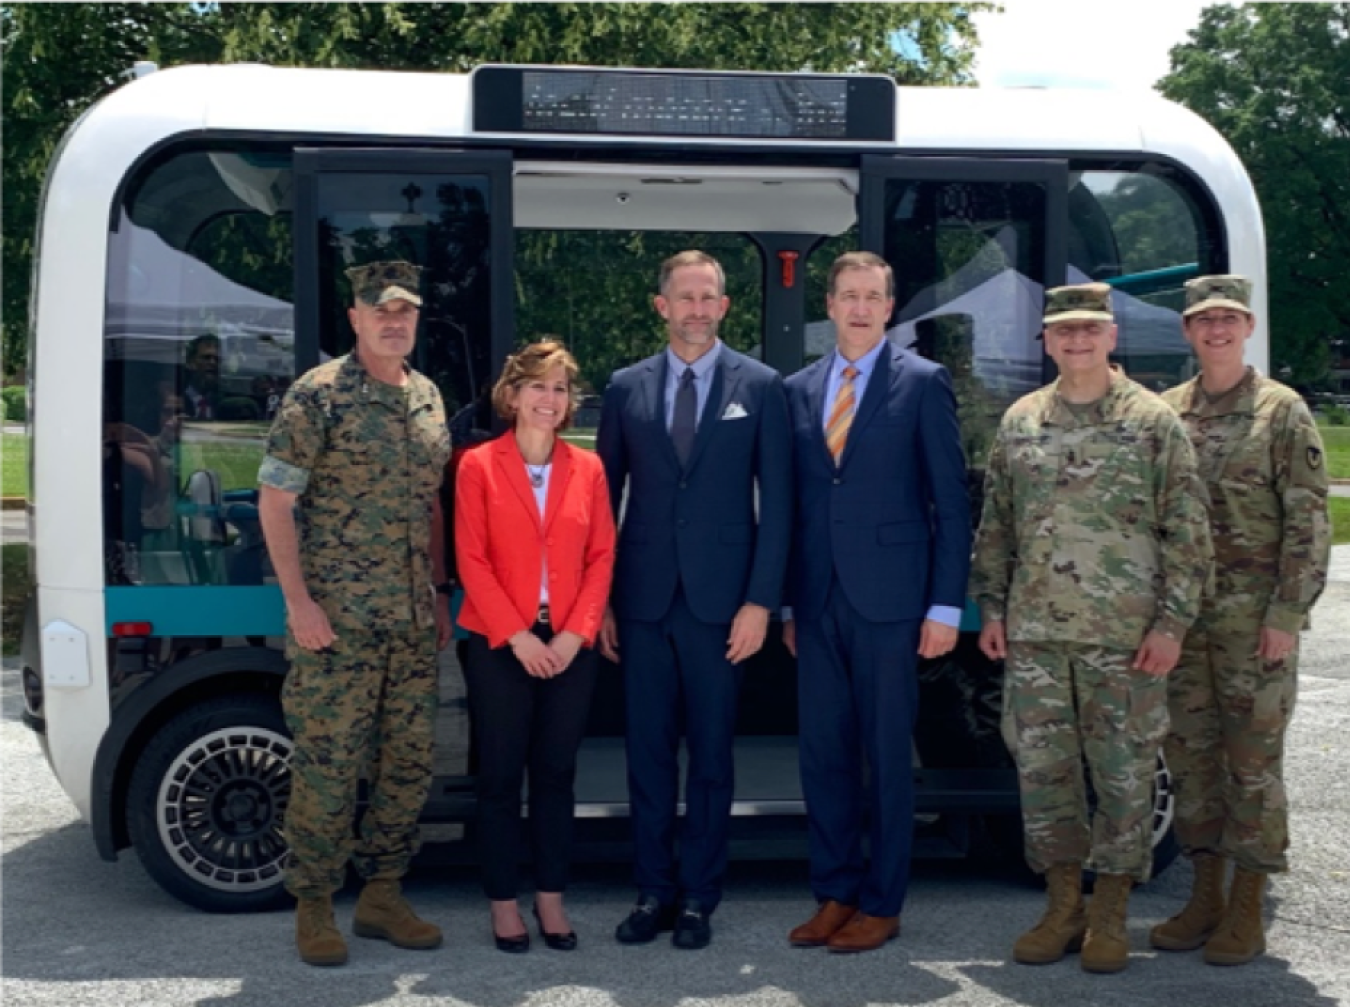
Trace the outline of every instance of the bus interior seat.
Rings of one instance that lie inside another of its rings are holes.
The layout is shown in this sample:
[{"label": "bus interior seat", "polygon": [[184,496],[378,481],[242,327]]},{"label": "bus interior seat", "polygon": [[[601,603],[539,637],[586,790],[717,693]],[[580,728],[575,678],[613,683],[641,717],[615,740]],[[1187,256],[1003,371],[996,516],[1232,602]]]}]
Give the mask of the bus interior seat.
[{"label": "bus interior seat", "polygon": [[222,511],[222,494],[219,474],[213,470],[201,469],[193,472],[187,479],[184,493],[187,513],[183,517],[183,550],[190,568],[192,582],[198,584],[218,584],[224,582],[221,552],[228,542],[228,533]]}]

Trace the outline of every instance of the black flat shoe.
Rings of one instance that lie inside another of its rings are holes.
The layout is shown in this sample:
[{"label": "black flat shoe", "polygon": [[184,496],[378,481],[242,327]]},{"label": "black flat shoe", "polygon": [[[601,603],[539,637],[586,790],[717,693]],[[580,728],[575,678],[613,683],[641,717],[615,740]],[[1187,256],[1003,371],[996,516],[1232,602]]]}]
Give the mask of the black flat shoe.
[{"label": "black flat shoe", "polygon": [[537,922],[540,935],[548,948],[559,951],[574,951],[578,945],[577,934],[573,930],[566,933],[551,933],[545,930],[536,905],[533,909],[533,914]]}]

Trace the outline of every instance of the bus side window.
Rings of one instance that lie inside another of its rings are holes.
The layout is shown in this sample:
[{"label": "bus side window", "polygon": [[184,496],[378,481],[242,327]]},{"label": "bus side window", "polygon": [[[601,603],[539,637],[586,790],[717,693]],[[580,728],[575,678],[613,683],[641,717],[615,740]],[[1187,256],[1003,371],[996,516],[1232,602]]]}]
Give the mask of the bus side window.
[{"label": "bus side window", "polygon": [[[293,260],[289,205],[289,153],[275,151],[263,170],[247,154],[189,151],[160,160],[132,185],[117,228],[109,234],[109,281],[105,331],[105,534],[109,585],[258,585],[271,578],[256,510],[256,480],[269,425],[294,374]],[[256,182],[260,169],[270,174],[267,186],[239,184],[245,174]]]}]

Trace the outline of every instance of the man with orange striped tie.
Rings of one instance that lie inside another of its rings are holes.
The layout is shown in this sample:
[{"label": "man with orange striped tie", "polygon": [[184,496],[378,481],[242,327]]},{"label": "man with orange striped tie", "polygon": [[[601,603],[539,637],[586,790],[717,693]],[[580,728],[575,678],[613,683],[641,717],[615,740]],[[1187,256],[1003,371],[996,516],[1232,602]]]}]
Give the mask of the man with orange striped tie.
[{"label": "man with orange striped tie", "polygon": [[[896,936],[908,880],[914,810],[911,770],[911,737],[917,705],[917,659],[939,657],[955,647],[965,595],[971,548],[971,516],[955,398],[946,369],[889,343],[883,336],[894,305],[892,268],[875,254],[856,252],[839,256],[828,275],[827,308],[838,338],[833,352],[785,382],[793,428],[797,507],[786,596],[792,610],[784,629],[785,642],[799,657],[800,759],[810,832],[812,889],[819,905],[814,917],[790,933],[791,945],[847,952],[874,951]],[[863,856],[864,821],[869,822],[870,865]]]}]

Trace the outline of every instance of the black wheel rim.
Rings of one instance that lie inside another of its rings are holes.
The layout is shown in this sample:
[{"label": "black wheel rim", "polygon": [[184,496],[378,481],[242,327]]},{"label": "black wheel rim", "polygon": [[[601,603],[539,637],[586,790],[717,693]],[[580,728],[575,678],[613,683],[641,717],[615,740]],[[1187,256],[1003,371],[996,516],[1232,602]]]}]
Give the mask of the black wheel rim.
[{"label": "black wheel rim", "polygon": [[271,888],[280,882],[287,848],[281,827],[290,791],[291,740],[272,730],[255,726],[220,729],[196,739],[173,760],[160,785],[155,810],[158,833],[165,849],[182,873],[205,886],[223,892],[246,893]]}]

